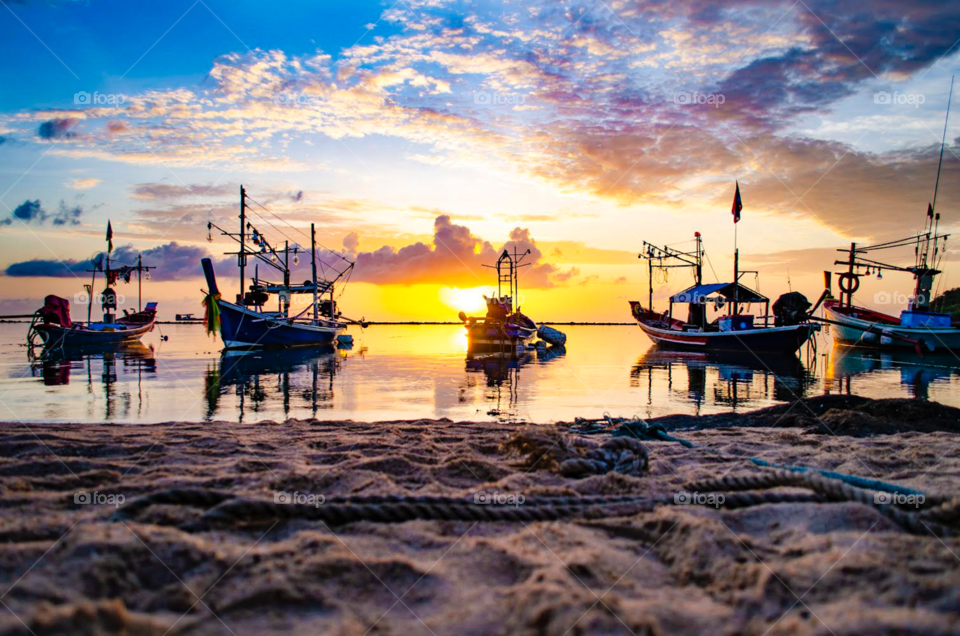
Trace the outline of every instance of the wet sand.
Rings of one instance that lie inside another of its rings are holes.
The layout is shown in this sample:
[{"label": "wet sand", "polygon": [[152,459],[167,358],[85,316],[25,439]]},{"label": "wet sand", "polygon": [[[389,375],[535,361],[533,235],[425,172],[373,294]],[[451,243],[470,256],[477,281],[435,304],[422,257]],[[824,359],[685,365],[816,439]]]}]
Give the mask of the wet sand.
[{"label": "wet sand", "polygon": [[[201,489],[272,501],[277,491],[305,495],[438,495],[472,498],[478,491],[525,495],[615,495],[672,496],[692,480],[762,472],[737,457],[755,456],[775,463],[800,464],[889,481],[933,493],[955,494],[960,483],[960,436],[950,428],[954,411],[927,412],[930,432],[889,433],[898,418],[915,417],[916,403],[880,408],[869,402],[802,405],[752,417],[666,419],[677,435],[705,448],[690,449],[670,442],[644,442],[650,470],[637,476],[612,472],[571,480],[542,464],[529,471],[501,445],[518,431],[517,425],[439,421],[357,423],[316,421],[146,425],[3,424],[0,434],[0,633],[253,634],[760,634],[957,633],[960,629],[960,539],[910,534],[871,507],[856,503],[777,503],[738,509],[668,505],[630,516],[538,522],[410,521],[402,523],[359,522],[332,527],[311,519],[261,519],[202,527],[203,506],[176,504],[153,505],[126,519],[114,520],[115,504],[174,487]],[[822,421],[847,427],[836,435],[821,430]],[[76,503],[78,490],[103,504]]]}]

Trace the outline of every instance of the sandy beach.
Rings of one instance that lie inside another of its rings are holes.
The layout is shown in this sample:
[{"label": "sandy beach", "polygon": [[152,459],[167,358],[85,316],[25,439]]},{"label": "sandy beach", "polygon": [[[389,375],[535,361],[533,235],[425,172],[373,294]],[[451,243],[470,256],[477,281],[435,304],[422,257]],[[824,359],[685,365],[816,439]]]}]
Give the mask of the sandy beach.
[{"label": "sandy beach", "polygon": [[[954,497],[960,477],[956,410],[920,402],[835,397],[776,407],[750,415],[662,418],[670,432],[697,445],[696,449],[665,441],[643,441],[647,462],[634,462],[632,471],[565,478],[549,460],[530,462],[503,447],[520,429],[577,448],[567,426],[530,426],[438,420],[369,423],[318,421],[144,425],[3,424],[0,469],[0,632],[7,634],[290,634],[769,634],[956,633],[960,628],[960,539],[908,531],[873,507],[850,501],[791,501],[732,508],[722,505],[662,505],[620,516],[587,514],[550,521],[413,520],[396,523],[359,522],[335,524],[296,514],[210,519],[219,497],[273,503],[285,494],[297,500],[283,509],[329,506],[336,497],[384,495],[512,498],[517,509],[549,497],[631,496],[669,499],[696,480],[764,473],[744,459],[751,456],[779,464],[798,464],[892,482],[926,492]],[[137,507],[133,501],[173,489],[209,494]]]}]

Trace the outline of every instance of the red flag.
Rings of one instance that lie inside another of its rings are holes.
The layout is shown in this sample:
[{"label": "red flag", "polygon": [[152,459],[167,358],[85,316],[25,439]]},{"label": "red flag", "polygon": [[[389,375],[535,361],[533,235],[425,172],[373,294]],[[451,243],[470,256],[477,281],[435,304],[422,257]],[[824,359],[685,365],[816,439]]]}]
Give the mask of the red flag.
[{"label": "red flag", "polygon": [[734,218],[734,223],[737,223],[740,219],[740,213],[742,210],[742,203],[739,189],[739,185],[737,181],[735,196],[733,201],[732,210],[732,214]]}]

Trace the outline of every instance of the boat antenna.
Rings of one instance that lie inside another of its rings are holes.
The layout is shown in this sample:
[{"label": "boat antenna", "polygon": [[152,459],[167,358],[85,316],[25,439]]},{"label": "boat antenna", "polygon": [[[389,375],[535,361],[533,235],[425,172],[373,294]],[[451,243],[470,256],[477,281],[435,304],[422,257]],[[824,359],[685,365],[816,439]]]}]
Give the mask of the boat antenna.
[{"label": "boat antenna", "polygon": [[955,76],[951,76],[951,85],[948,100],[947,110],[945,118],[944,130],[942,138],[938,169],[933,199],[932,208],[935,213],[936,207],[936,202],[941,172],[946,137],[952,98],[952,94]]}]

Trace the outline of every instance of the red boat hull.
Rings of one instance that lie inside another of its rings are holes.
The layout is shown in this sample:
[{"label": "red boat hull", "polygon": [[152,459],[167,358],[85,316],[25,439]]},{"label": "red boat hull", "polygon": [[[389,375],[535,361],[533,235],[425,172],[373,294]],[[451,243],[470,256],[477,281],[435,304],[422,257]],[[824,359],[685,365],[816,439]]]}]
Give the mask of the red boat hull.
[{"label": "red boat hull", "polygon": [[671,321],[664,316],[642,309],[636,301],[630,301],[632,314],[643,332],[656,344],[662,347],[681,350],[742,352],[782,354],[793,354],[819,330],[819,325],[807,323],[783,327],[762,327],[739,331],[684,331],[682,322],[675,319]]}]

